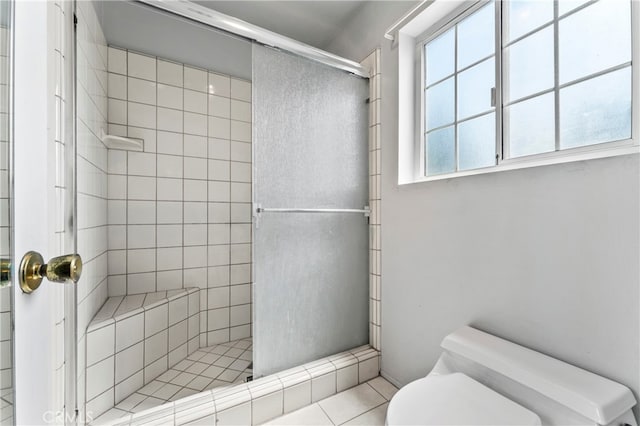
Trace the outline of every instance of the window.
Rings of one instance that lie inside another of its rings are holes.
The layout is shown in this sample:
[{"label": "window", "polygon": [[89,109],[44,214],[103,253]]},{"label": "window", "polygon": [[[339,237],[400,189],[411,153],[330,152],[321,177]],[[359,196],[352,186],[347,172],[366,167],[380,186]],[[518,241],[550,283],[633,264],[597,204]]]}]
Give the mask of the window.
[{"label": "window", "polygon": [[425,176],[448,174],[550,155],[565,155],[596,146],[603,148],[632,139],[632,0],[505,0],[479,2],[433,32],[417,38],[417,54],[422,72],[418,73],[421,103],[420,116],[416,123],[419,129],[420,175]]}]

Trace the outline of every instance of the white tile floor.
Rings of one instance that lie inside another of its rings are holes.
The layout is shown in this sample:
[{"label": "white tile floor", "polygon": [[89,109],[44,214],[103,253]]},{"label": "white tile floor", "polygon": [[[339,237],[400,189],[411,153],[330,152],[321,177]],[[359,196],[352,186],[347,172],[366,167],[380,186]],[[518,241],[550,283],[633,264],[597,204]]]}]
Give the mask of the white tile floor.
[{"label": "white tile floor", "polygon": [[369,381],[353,388],[344,391],[299,410],[267,422],[266,425],[295,425],[299,426],[310,425],[361,425],[384,426],[388,402],[398,389],[382,377],[377,377]]},{"label": "white tile floor", "polygon": [[102,424],[119,418],[130,413],[135,413],[210,389],[247,381],[247,377],[252,375],[252,338],[246,338],[200,349],[189,356],[148,384],[116,405],[113,409],[106,412],[95,420],[92,424]]}]

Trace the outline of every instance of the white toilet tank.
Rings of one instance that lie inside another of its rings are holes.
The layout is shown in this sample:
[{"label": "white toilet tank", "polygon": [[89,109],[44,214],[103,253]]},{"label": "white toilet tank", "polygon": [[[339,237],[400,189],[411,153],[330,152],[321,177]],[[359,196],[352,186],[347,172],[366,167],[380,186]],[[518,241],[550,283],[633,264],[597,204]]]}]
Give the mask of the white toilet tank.
[{"label": "white toilet tank", "polygon": [[425,381],[431,381],[428,386],[434,387],[433,378],[446,375],[463,374],[539,416],[542,425],[638,425],[631,410],[637,401],[628,388],[620,384],[564,362],[473,328],[463,327],[445,338],[441,345],[444,350],[432,372],[425,378],[407,385],[406,392],[399,390],[395,405],[393,399],[389,407],[388,418],[389,425],[394,423],[389,416],[400,414],[404,415],[412,404],[410,400],[420,401],[415,404],[417,410],[429,410],[429,400],[423,395],[417,395],[421,388],[426,390]]}]

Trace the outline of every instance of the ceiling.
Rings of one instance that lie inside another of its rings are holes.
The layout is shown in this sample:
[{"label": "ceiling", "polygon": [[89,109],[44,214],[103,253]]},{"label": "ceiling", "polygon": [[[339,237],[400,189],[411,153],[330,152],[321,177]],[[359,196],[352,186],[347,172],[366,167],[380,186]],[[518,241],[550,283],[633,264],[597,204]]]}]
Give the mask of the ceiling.
[{"label": "ceiling", "polygon": [[208,0],[196,0],[195,2],[204,6],[305,43],[322,49],[326,48],[367,1],[339,0],[320,1],[306,0],[266,1],[254,0],[230,1]]}]

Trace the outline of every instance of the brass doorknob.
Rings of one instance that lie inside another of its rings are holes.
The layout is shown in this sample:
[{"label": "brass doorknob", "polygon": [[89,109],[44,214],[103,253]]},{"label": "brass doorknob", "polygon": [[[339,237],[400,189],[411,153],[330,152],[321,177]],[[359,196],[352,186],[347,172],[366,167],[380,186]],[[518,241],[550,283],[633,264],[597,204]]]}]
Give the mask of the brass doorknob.
[{"label": "brass doorknob", "polygon": [[53,282],[70,282],[77,283],[80,278],[82,271],[82,261],[80,256],[76,254],[65,255],[53,258],[46,264],[40,254],[31,250],[25,254],[21,262],[19,272],[19,283],[21,288],[24,293],[31,293],[39,287],[44,277]]},{"label": "brass doorknob", "polygon": [[11,284],[11,259],[7,258],[2,258],[0,261],[0,288],[7,286]]}]

